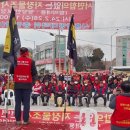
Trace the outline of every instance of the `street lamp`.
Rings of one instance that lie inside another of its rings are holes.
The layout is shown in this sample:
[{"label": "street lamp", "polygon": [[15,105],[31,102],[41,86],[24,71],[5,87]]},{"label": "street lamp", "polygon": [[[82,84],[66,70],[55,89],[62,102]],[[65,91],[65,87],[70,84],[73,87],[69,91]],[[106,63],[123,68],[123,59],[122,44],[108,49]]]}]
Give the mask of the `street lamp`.
[{"label": "street lamp", "polygon": [[[113,56],[112,49],[112,39],[114,35],[118,33],[119,32],[114,32],[111,36],[111,68],[112,66],[112,54]],[[117,31],[119,30],[118,28]]]},{"label": "street lamp", "polygon": [[34,46],[33,57],[35,61],[35,57],[36,45],[35,41],[31,40],[23,39],[26,41],[33,42]]}]

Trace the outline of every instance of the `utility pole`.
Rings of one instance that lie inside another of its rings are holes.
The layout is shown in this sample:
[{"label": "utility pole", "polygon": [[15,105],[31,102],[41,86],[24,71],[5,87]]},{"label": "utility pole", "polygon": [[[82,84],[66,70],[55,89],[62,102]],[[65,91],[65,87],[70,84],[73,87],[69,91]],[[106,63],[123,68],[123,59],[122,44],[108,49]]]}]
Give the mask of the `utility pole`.
[{"label": "utility pole", "polygon": [[112,63],[112,55],[113,57],[112,48],[112,39],[115,34],[117,34],[117,32],[114,32],[111,36],[111,68],[113,64]]},{"label": "utility pole", "polygon": [[59,34],[58,43],[59,44],[58,47],[59,61],[59,74],[61,71],[61,62],[60,49],[60,28],[59,30]]}]

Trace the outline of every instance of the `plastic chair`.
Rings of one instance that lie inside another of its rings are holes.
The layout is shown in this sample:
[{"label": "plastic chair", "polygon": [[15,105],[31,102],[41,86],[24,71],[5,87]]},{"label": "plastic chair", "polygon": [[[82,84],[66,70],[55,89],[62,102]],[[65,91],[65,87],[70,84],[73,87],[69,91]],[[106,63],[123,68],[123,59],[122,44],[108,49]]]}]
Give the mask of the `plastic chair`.
[{"label": "plastic chair", "polygon": [[[78,106],[78,98],[76,96],[75,102],[75,106]],[[74,98],[70,97],[70,101],[72,104],[73,99]]]},{"label": "plastic chair", "polygon": [[12,104],[15,108],[15,101],[14,90],[10,89],[6,90],[8,89],[4,90],[4,99],[5,99],[4,103],[5,109],[9,99],[11,102],[11,106]]},{"label": "plastic chair", "polygon": [[37,105],[40,105],[41,103],[41,98],[40,94],[37,98]]},{"label": "plastic chair", "polygon": [[82,104],[84,101],[85,100],[87,99],[88,101],[88,97],[82,97]]},{"label": "plastic chair", "polygon": [[[93,109],[88,108],[84,108],[80,110],[80,126],[81,130],[98,130],[98,118],[97,111]],[[82,122],[83,118],[82,118],[84,113],[85,117],[85,123],[83,126]],[[94,123],[93,124],[93,125],[90,124]]]}]

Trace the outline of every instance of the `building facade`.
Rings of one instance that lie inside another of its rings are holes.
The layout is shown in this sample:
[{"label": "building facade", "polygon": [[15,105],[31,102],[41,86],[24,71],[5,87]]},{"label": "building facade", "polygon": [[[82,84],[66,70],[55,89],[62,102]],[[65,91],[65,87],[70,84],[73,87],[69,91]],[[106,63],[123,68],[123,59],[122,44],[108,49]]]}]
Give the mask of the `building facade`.
[{"label": "building facade", "polygon": [[116,66],[130,66],[130,35],[125,35],[127,36],[120,36],[116,37]]},{"label": "building facade", "polygon": [[39,73],[45,73],[47,71],[51,73],[54,72],[59,73],[66,69],[66,36],[62,35],[58,35],[56,36],[55,37],[55,41],[51,41],[46,43],[44,43],[40,45],[36,46],[35,55],[36,66]]}]

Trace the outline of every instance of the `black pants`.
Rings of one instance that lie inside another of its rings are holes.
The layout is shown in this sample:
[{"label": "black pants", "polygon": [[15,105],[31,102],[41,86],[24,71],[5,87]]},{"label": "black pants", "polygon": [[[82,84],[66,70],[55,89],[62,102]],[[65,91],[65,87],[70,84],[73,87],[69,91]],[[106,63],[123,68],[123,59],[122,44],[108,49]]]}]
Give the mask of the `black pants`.
[{"label": "black pants", "polygon": [[[75,100],[77,97],[77,95],[73,94],[68,94],[67,97],[69,106],[71,106],[71,103],[74,107],[75,105]],[[72,104],[70,100],[70,99],[72,96]]]},{"label": "black pants", "polygon": [[21,105],[22,103],[24,107],[23,108],[23,120],[24,122],[28,122],[29,121],[29,117],[30,105],[30,101],[31,89],[16,89],[15,92],[15,115],[16,121],[21,121]]},{"label": "black pants", "polygon": [[102,97],[104,101],[104,105],[106,105],[106,96],[102,95],[95,95],[94,98],[94,104],[97,104],[97,99],[100,97]]},{"label": "black pants", "polygon": [[58,104],[57,101],[58,97],[62,97],[62,101],[61,105],[63,105],[65,100],[65,94],[55,94],[54,96],[55,104],[57,105]]},{"label": "black pants", "polygon": [[[42,94],[41,97],[43,103],[48,103],[50,96],[49,94]],[[46,99],[46,100],[45,101],[45,99]]]},{"label": "black pants", "polygon": [[37,97],[41,95],[39,94],[32,94],[32,96],[31,96],[33,100],[33,104],[36,103],[37,105]]},{"label": "black pants", "polygon": [[0,106],[2,102],[1,94],[0,97]]},{"label": "black pants", "polygon": [[109,102],[109,95],[113,93],[114,92],[110,91],[108,92],[107,93],[107,99]]}]

